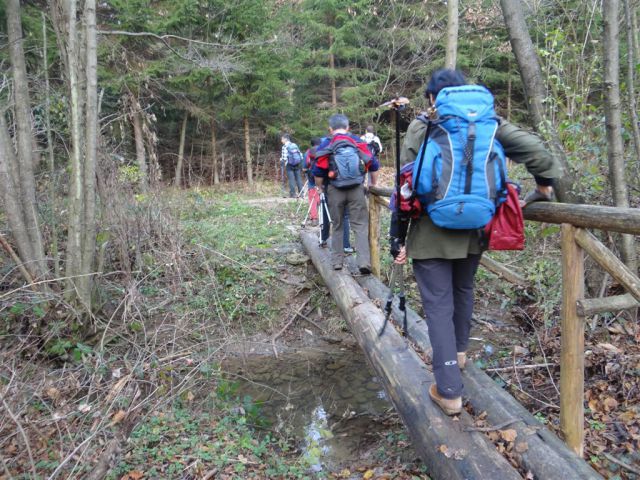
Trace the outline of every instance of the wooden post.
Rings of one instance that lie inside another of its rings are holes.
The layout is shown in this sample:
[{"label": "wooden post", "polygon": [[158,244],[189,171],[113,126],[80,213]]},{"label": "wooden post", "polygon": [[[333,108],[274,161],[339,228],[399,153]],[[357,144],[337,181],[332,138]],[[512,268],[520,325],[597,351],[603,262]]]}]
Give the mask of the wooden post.
[{"label": "wooden post", "polygon": [[376,277],[380,277],[381,268],[380,261],[380,248],[379,244],[380,228],[380,205],[375,199],[373,195],[370,195],[369,200],[369,243],[372,272]]},{"label": "wooden post", "polygon": [[562,260],[562,290],[563,296],[562,307],[561,334],[560,415],[561,428],[566,442],[581,458],[583,455],[584,421],[584,317],[579,315],[577,311],[577,302],[584,298],[584,261],[583,250],[575,241],[576,228],[569,224],[562,224],[561,230]]}]

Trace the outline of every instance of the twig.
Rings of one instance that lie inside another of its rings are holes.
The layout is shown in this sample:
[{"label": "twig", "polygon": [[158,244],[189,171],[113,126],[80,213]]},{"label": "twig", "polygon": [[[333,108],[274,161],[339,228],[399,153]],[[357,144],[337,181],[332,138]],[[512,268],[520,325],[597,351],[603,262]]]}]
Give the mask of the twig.
[{"label": "twig", "polygon": [[13,422],[15,423],[23,439],[29,457],[32,474],[34,479],[38,478],[35,466],[34,460],[30,446],[29,440],[21,424],[18,419],[17,419],[2,396],[1,400],[4,408]]},{"label": "twig", "polygon": [[18,256],[14,250],[4,237],[4,235],[0,234],[0,243],[10,256],[15,263],[24,278],[29,284],[35,290],[33,277],[31,275],[25,267],[23,262]]},{"label": "twig", "polygon": [[637,468],[622,461],[618,459],[612,455],[607,453],[603,453],[603,456],[609,460],[610,461],[622,467],[631,472],[635,473],[636,475],[640,475],[640,469]]},{"label": "twig", "polygon": [[552,363],[542,363],[540,364],[514,365],[508,367],[504,367],[488,368],[483,371],[488,372],[498,372],[515,370],[522,369],[544,368],[548,368],[550,366],[555,366],[558,364]]},{"label": "twig", "polygon": [[206,473],[202,480],[209,480],[215,477],[215,476],[218,472],[219,471],[218,468],[215,468]]},{"label": "twig", "polygon": [[511,419],[494,426],[484,427],[468,427],[463,430],[466,432],[476,431],[481,432],[490,432],[503,429],[503,428],[521,420],[522,419]]},{"label": "twig", "polygon": [[302,316],[301,312],[307,305],[311,299],[310,296],[298,309],[294,314],[290,320],[283,328],[272,337],[272,346],[276,359],[278,356],[277,349],[275,343],[276,339],[280,336],[291,326],[298,316]]}]

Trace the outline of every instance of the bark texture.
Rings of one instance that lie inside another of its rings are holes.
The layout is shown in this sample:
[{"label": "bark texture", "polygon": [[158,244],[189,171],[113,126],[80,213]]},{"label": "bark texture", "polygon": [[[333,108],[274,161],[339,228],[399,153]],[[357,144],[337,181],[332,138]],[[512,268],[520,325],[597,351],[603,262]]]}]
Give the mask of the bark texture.
[{"label": "bark texture", "polygon": [[563,169],[563,176],[556,181],[556,192],[559,199],[565,202],[576,203],[579,199],[572,193],[573,179],[568,161],[554,126],[546,118],[544,104],[547,95],[538,56],[528,31],[524,16],[524,7],[521,0],[502,0],[500,1],[512,48],[519,68],[525,91],[528,107],[536,130],[546,138],[551,151]]},{"label": "bark texture", "polygon": [[[629,207],[628,190],[625,172],[624,147],[622,136],[622,121],[619,76],[620,72],[619,57],[619,16],[620,4],[619,0],[604,0],[602,4],[602,11],[604,24],[603,55],[604,71],[603,75],[604,85],[604,103],[609,171],[613,202],[615,206],[625,208]],[[633,272],[637,272],[637,263],[634,237],[630,235],[622,235],[621,242],[621,255],[624,262]]]},{"label": "bark texture", "polygon": [[456,68],[457,58],[457,49],[458,37],[459,21],[458,17],[459,13],[458,0],[448,0],[447,3],[448,16],[447,33],[446,55],[445,60],[445,68],[454,69]]},{"label": "bark texture", "polygon": [[251,155],[250,142],[250,125],[248,116],[245,115],[243,120],[244,130],[244,144],[245,158],[247,174],[247,180],[250,186],[253,184],[253,172]]},{"label": "bark texture", "polygon": [[188,113],[186,112],[181,125],[180,136],[180,141],[179,146],[178,157],[175,174],[175,178],[174,185],[179,188],[181,187],[182,183],[182,175],[184,159],[184,154],[186,138],[186,131],[188,120]]}]

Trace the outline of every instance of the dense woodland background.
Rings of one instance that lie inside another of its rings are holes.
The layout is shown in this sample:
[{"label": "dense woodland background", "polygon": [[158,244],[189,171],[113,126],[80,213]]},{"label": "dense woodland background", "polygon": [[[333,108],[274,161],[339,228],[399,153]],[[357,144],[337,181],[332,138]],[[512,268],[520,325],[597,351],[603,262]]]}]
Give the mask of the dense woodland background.
[{"label": "dense woodland background", "polygon": [[[215,193],[251,195],[280,181],[280,132],[288,132],[304,150],[312,137],[326,133],[326,119],[335,112],[347,113],[357,134],[373,123],[385,147],[381,163],[390,168],[395,160],[393,115],[377,106],[397,95],[409,96],[412,105],[402,115],[401,131],[425,105],[423,90],[431,72],[448,64],[461,69],[471,81],[491,88],[500,114],[541,134],[565,170],[557,189],[562,201],[637,207],[640,203],[640,134],[637,110],[640,39],[638,0],[465,0],[448,2],[433,0],[105,0],[61,0],[39,1],[0,0],[0,240],[2,244],[0,333],[5,340],[19,338],[23,357],[58,362],[106,359],[110,340],[140,336],[147,319],[164,310],[144,304],[143,288],[160,298],[200,299],[196,285],[206,277],[220,283],[210,287],[216,302],[242,283],[242,291],[221,307],[230,322],[247,297],[252,307],[239,316],[273,318],[284,310],[272,311],[260,292],[270,280],[247,280],[244,269],[211,261],[201,235],[229,234],[224,242],[217,236],[208,248],[238,261],[252,240],[231,227],[238,217],[252,215],[239,207],[217,210],[207,203]],[[556,227],[527,228],[539,255],[522,262],[529,276],[547,292],[559,291],[558,262],[544,256],[557,239]],[[603,239],[637,272],[636,238],[628,235]],[[546,330],[557,322],[558,293],[546,293],[536,303]],[[14,377],[29,385],[29,374],[13,355],[0,383],[17,388]],[[589,268],[587,288],[594,294],[607,292],[612,282],[597,269]],[[208,301],[166,315],[173,319],[195,314],[199,322],[212,307]],[[264,230],[276,221],[268,215],[256,229],[259,244],[281,237]],[[94,393],[95,372],[87,373],[77,385]],[[74,463],[68,450],[50,471],[60,471]],[[151,346],[136,350],[141,365],[150,358]],[[82,444],[84,436],[78,434],[71,445]],[[210,217],[220,223],[203,226]],[[515,178],[527,176],[516,168]]]}]

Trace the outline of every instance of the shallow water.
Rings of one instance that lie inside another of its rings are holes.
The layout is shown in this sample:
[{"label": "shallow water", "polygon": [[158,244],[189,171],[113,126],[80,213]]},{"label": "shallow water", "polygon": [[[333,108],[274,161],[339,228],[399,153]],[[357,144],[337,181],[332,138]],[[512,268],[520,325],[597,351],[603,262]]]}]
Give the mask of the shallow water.
[{"label": "shallow water", "polygon": [[271,424],[270,428],[292,434],[298,439],[308,462],[315,471],[335,468],[354,457],[371,436],[384,431],[385,427],[373,419],[384,414],[391,406],[381,385],[367,364],[362,352],[344,349],[326,350],[311,349],[281,357],[251,357],[247,360],[231,359],[223,363],[223,369],[240,384],[237,393],[240,397],[247,395],[261,404],[261,413]]}]

